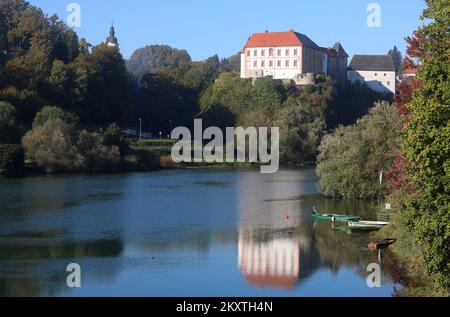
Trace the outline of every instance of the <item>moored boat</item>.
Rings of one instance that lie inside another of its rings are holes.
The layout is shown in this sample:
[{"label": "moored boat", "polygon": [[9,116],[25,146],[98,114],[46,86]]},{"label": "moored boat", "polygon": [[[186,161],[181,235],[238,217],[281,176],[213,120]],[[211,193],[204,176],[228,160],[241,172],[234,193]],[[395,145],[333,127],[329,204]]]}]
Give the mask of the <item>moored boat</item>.
[{"label": "moored boat", "polygon": [[312,216],[315,220],[334,221],[339,222],[358,221],[362,218],[361,217],[353,215],[342,215],[330,213],[318,213],[315,207],[313,208],[314,212]]},{"label": "moored boat", "polygon": [[386,238],[388,239],[377,240],[379,241],[369,243],[367,247],[371,250],[375,250],[388,247],[396,242],[398,240],[395,238]]},{"label": "moored boat", "polygon": [[370,225],[381,226],[385,226],[390,224],[389,222],[381,221],[365,221],[361,220],[357,222],[353,222],[349,223],[349,226],[356,225],[354,224],[361,225]]},{"label": "moored boat", "polygon": [[385,226],[384,225],[366,224],[358,222],[351,222],[351,220],[348,224],[349,228],[352,229],[371,230],[376,230],[380,229]]}]

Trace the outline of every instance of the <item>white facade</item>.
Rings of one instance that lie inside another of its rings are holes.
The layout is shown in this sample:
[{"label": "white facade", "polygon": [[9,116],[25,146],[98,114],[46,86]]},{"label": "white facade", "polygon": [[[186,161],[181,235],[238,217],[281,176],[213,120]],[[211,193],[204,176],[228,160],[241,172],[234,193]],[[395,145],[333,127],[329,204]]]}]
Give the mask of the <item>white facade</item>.
[{"label": "white facade", "polygon": [[253,78],[271,76],[275,79],[294,79],[303,72],[302,57],[303,53],[302,46],[284,46],[282,47],[264,47],[246,48],[241,54],[241,78]]},{"label": "white facade", "polygon": [[377,92],[384,93],[391,93],[395,94],[396,90],[396,75],[395,71],[370,71],[348,70],[348,78],[351,82],[353,84],[360,82],[361,83],[367,83],[368,87]]}]

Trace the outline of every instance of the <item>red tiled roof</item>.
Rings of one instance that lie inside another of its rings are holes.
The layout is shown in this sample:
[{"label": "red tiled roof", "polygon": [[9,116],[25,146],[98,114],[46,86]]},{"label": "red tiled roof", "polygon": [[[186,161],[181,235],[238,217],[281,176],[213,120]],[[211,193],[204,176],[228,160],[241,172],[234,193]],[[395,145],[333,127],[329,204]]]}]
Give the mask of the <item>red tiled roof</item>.
[{"label": "red tiled roof", "polygon": [[315,43],[304,34],[298,33],[292,30],[285,32],[275,32],[255,33],[250,37],[246,44],[244,48],[263,47],[268,47],[291,46],[307,46],[316,49],[321,49]]},{"label": "red tiled roof", "polygon": [[252,285],[265,287],[270,286],[275,287],[280,289],[284,289],[288,290],[293,288],[293,287],[298,281],[298,277],[288,276],[277,276],[265,275],[263,276],[253,275],[245,275],[246,280]]}]

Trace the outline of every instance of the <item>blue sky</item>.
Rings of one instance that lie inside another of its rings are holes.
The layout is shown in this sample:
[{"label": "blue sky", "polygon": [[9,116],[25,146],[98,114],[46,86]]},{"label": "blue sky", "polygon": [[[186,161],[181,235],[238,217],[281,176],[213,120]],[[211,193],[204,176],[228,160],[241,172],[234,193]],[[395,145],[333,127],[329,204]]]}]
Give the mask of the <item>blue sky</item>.
[{"label": "blue sky", "polygon": [[[194,60],[202,60],[217,53],[222,58],[234,54],[242,48],[249,36],[254,32],[295,30],[307,35],[321,46],[332,46],[336,41],[340,41],[349,54],[384,54],[396,44],[400,50],[405,51],[404,37],[409,36],[421,23],[419,17],[425,6],[424,0],[297,0],[293,1],[245,0],[112,0],[28,0],[32,4],[40,7],[49,15],[55,13],[65,20],[69,14],[66,10],[66,6],[73,1],[81,6],[81,27],[76,29],[77,33],[94,45],[106,39],[112,20],[114,22],[122,53],[128,59],[135,49],[152,44],[167,44],[177,48],[188,50]],[[367,18],[370,13],[366,11],[368,4],[376,2],[381,6],[381,28],[371,28],[367,27]]]}]

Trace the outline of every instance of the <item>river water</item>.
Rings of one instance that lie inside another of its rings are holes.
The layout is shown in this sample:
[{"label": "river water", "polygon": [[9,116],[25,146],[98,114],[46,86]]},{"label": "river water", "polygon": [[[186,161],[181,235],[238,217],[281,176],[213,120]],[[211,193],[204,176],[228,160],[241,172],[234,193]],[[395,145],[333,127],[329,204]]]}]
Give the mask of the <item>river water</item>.
[{"label": "river water", "polygon": [[[256,170],[194,170],[112,175],[50,176],[29,177],[21,179],[0,179],[0,296],[390,296],[402,286],[397,284],[386,254],[368,251],[367,244],[372,238],[366,234],[352,235],[333,231],[330,222],[314,223],[311,217],[312,207],[333,212],[362,215],[367,219],[375,219],[376,207],[359,201],[323,199],[317,189],[318,179],[313,169],[299,170],[283,170],[273,175],[262,175]],[[69,288],[66,283],[67,275],[66,268],[72,262],[81,266],[81,288]],[[370,273],[366,269],[370,263],[381,264],[381,287],[368,288],[367,279]]]}]

